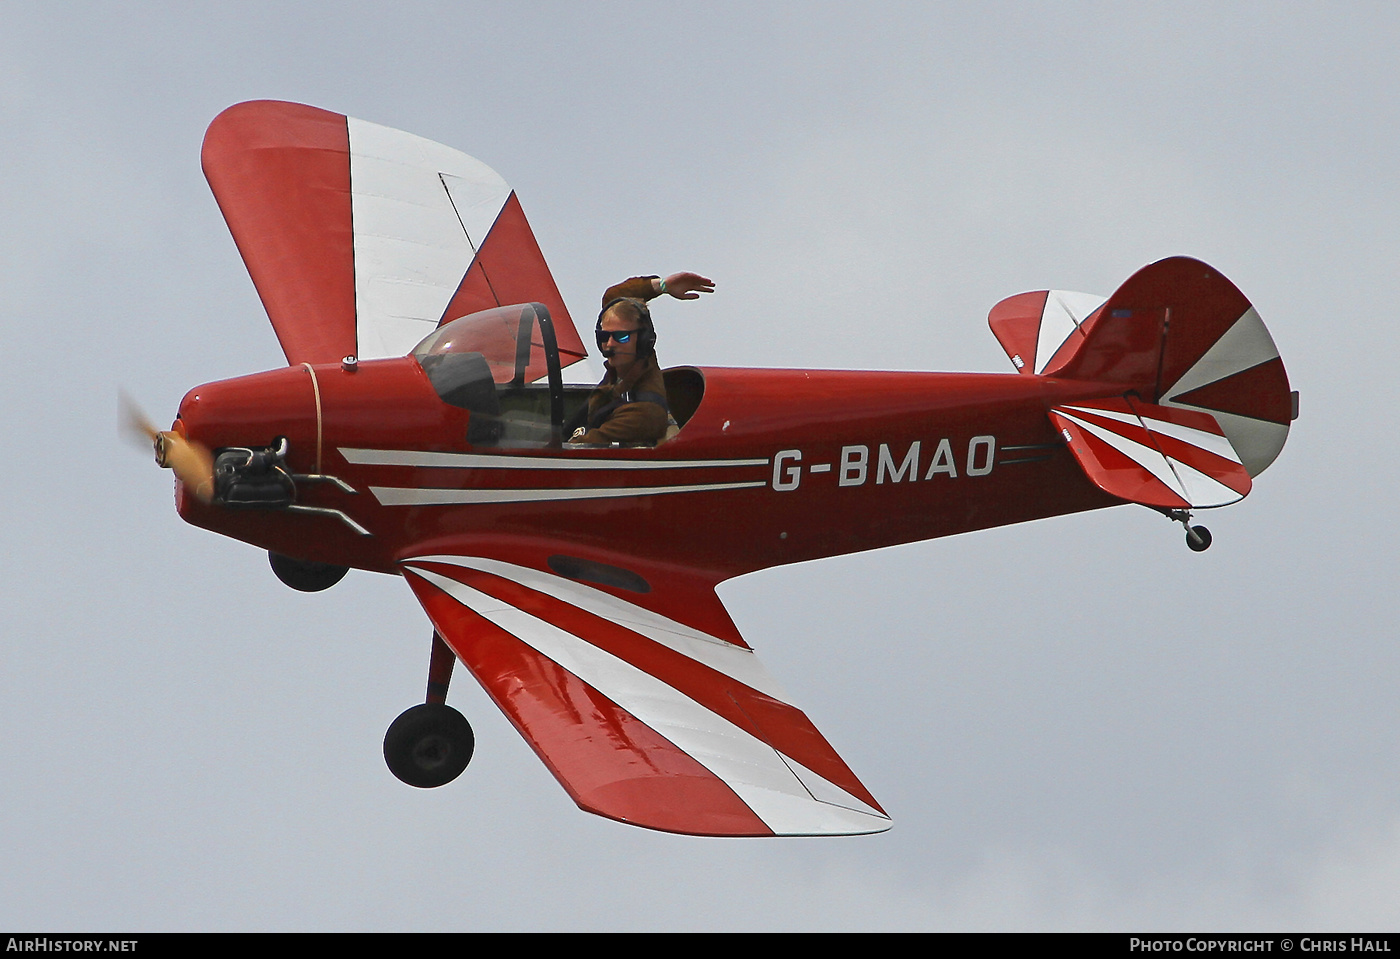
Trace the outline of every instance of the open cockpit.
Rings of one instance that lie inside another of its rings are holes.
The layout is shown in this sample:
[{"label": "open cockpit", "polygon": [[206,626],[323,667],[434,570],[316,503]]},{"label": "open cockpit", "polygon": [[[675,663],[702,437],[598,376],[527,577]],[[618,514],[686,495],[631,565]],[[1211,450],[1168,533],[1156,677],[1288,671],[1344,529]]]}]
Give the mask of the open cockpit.
[{"label": "open cockpit", "polygon": [[[470,411],[467,441],[475,447],[528,448],[563,447],[567,424],[582,418],[592,386],[563,383],[558,345],[548,309],[538,302],[497,307],[458,318],[439,327],[412,351],[442,401]],[[683,367],[663,371],[670,411],[678,429],[687,422],[703,398],[704,380],[699,370]]]}]

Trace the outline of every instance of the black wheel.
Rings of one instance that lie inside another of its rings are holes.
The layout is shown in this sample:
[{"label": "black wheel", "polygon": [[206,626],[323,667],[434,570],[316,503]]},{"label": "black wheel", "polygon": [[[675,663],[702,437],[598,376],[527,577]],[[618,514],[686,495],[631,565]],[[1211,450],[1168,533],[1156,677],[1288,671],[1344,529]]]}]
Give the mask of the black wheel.
[{"label": "black wheel", "polygon": [[269,551],[268,556],[271,567],[280,581],[291,588],[305,592],[313,592],[325,590],[339,582],[348,573],[348,567],[295,559]]},{"label": "black wheel", "polygon": [[390,726],[384,739],[384,756],[389,769],[402,783],[421,788],[432,788],[451,782],[467,767],[474,750],[474,735],[468,721],[455,709],[444,704],[420,704],[405,711]]},{"label": "black wheel", "polygon": [[1211,532],[1203,526],[1189,527],[1186,537],[1187,546],[1193,551],[1202,552],[1209,548],[1212,542]]}]

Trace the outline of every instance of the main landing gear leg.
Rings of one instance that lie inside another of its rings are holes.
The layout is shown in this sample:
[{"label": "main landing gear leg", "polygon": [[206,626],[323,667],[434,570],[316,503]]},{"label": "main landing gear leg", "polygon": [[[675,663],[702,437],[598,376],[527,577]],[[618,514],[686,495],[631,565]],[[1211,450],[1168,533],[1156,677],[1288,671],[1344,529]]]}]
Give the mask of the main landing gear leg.
[{"label": "main landing gear leg", "polygon": [[454,653],[435,629],[433,634],[427,690],[425,702],[429,704],[444,704],[456,659]]},{"label": "main landing gear leg", "polygon": [[1209,530],[1203,526],[1191,526],[1191,520],[1192,516],[1190,510],[1165,510],[1163,514],[1175,522],[1180,522],[1186,530],[1186,543],[1189,549],[1196,552],[1202,552],[1209,548],[1212,542],[1212,536]]},{"label": "main landing gear leg", "polygon": [[437,787],[452,781],[467,767],[474,750],[474,733],[463,715],[445,702],[455,656],[439,635],[434,631],[426,702],[406,710],[390,726],[384,739],[384,757],[391,772],[404,783],[421,788]]}]

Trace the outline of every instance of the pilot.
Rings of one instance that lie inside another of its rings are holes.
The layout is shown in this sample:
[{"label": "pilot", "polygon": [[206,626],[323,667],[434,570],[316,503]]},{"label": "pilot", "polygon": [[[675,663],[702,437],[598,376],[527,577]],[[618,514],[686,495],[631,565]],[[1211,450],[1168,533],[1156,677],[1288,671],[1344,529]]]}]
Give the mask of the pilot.
[{"label": "pilot", "polygon": [[570,437],[570,443],[589,445],[625,444],[632,445],[654,445],[665,437],[670,420],[664,381],[654,351],[656,336],[647,301],[665,293],[679,299],[695,299],[714,290],[713,281],[693,273],[679,273],[663,278],[656,276],[632,278],[606,290],[595,331],[600,351],[605,358],[606,374],[589,398],[586,410],[586,425],[579,426]]}]

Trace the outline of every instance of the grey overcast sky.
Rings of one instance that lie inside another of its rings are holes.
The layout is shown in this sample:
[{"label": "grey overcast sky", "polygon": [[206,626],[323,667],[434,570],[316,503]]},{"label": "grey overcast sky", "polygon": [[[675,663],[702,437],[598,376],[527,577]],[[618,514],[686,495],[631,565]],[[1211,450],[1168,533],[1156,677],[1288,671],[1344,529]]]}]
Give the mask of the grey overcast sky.
[{"label": "grey overcast sky", "polygon": [[[0,675],[0,928],[51,930],[1395,929],[1400,926],[1400,644],[1396,640],[1397,300],[1400,11],[1388,3],[670,3],[0,3],[0,301],[3,305],[3,639]],[[1303,404],[1289,444],[1246,502],[1209,517],[1216,546],[1197,556],[1157,514],[1129,506],[752,575],[720,591],[758,652],[894,817],[890,833],[846,840],[704,841],[631,829],[581,813],[464,671],[450,698],[476,725],[478,756],[459,782],[434,792],[402,787],[382,765],[384,727],[422,694],[430,626],[404,583],[364,572],[311,597],[282,588],[257,550],[184,525],[172,511],[170,477],[115,437],[115,393],[123,386],[164,422],[189,387],[284,362],[198,165],[203,128],[226,105],[253,98],[293,99],[413,132],[480,156],[516,187],[568,304],[586,317],[602,287],[634,273],[697,269],[719,283],[705,302],[658,307],[662,358],[670,363],[1010,371],[984,316],[1006,294],[1048,287],[1106,293],[1143,264],[1176,253],[1208,260],[1243,288],[1271,328]]]}]

